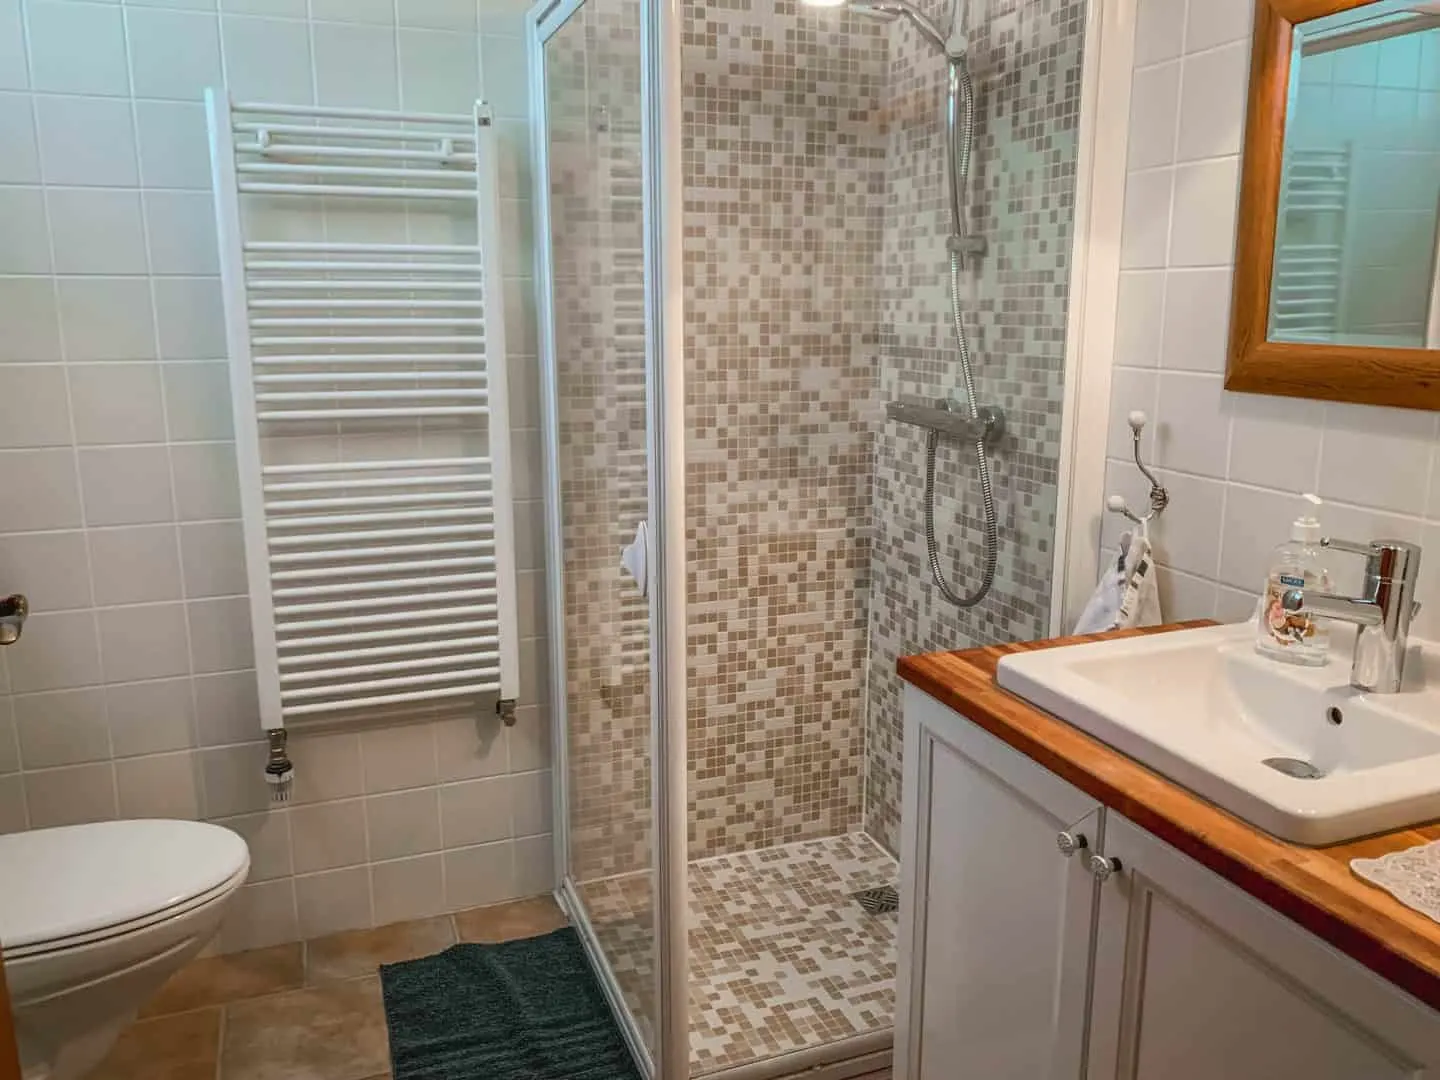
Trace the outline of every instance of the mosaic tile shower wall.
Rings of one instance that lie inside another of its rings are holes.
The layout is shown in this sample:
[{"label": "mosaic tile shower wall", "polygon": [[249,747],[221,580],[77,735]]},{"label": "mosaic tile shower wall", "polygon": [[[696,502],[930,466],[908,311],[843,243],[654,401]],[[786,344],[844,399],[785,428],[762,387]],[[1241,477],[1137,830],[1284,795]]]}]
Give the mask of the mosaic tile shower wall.
[{"label": "mosaic tile shower wall", "polygon": [[[871,574],[866,829],[894,851],[898,842],[902,729],[896,658],[902,654],[1040,636],[1046,631],[1055,517],[1085,6],[1084,0],[966,0],[961,13],[977,95],[977,124],[969,199],[971,229],[990,243],[988,253],[961,276],[980,401],[1004,408],[1008,432],[991,462],[999,512],[1000,548],[996,585],[979,607],[961,611],[944,601],[929,579],[923,521],[925,438],[922,430],[884,423],[876,446]],[[958,397],[962,383],[949,315],[944,129],[942,122],[945,64],[907,25],[889,27],[887,193],[881,270],[880,393],[883,400]],[[983,525],[978,474],[970,449],[942,443],[937,468],[936,517],[943,564],[957,589],[973,588],[983,561]],[[928,0],[920,5],[943,28],[949,25],[948,3]]]},{"label": "mosaic tile shower wall", "polygon": [[687,0],[682,57],[686,138],[684,149],[689,583],[691,856],[699,857],[845,832],[860,823],[871,466],[876,377],[873,359],[878,312],[873,272],[881,253],[887,145],[884,136],[885,28],[863,19],[799,9],[793,0]]},{"label": "mosaic tile shower wall", "polygon": [[637,0],[591,0],[546,45],[557,402],[561,486],[566,658],[571,872],[581,881],[650,867],[648,608],[631,580],[617,571],[617,554],[646,514],[647,498],[639,6]]}]

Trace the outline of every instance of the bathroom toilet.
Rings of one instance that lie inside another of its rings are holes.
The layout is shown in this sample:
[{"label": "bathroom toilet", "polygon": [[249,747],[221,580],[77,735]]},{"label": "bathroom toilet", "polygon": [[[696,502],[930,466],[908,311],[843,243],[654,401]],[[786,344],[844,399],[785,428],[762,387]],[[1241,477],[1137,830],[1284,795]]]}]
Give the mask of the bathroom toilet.
[{"label": "bathroom toilet", "polygon": [[192,821],[127,820],[37,830],[0,836],[0,943],[19,1039],[24,1080],[75,1080],[99,1063],[127,1024],[167,978],[197,954],[216,932],[226,905],[248,875],[249,855],[244,839],[226,828]]}]

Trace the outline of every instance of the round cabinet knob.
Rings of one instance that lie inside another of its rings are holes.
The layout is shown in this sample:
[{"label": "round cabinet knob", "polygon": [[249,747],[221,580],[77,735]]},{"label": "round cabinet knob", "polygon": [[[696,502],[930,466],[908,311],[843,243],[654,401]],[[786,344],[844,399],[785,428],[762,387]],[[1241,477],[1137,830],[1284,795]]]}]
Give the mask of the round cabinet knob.
[{"label": "round cabinet knob", "polygon": [[1092,854],[1089,861],[1089,868],[1092,875],[1102,883],[1106,881],[1112,876],[1119,873],[1122,868],[1119,859],[1108,858],[1098,854]]},{"label": "round cabinet knob", "polygon": [[1089,842],[1083,833],[1074,833],[1067,831],[1061,831],[1057,837],[1057,846],[1062,855],[1068,858],[1087,847]]}]

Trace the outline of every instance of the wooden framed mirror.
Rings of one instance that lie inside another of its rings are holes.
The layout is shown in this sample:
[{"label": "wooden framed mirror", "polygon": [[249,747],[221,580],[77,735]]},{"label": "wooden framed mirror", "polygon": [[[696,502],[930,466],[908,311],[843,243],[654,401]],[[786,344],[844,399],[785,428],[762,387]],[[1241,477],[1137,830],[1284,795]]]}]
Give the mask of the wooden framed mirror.
[{"label": "wooden framed mirror", "polygon": [[1435,0],[1257,0],[1239,209],[1226,388],[1230,390],[1440,410],[1440,61],[1440,3]]}]

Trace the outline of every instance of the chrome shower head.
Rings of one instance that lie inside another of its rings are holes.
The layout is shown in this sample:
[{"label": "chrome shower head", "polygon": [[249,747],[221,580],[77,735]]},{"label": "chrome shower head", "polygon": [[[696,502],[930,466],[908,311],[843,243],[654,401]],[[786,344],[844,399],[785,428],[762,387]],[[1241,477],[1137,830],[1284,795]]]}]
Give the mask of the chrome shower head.
[{"label": "chrome shower head", "polygon": [[845,7],[860,14],[887,19],[905,17],[926,40],[942,54],[953,59],[960,55],[960,48],[948,40],[931,19],[909,0],[801,0],[805,6],[828,8]]}]

